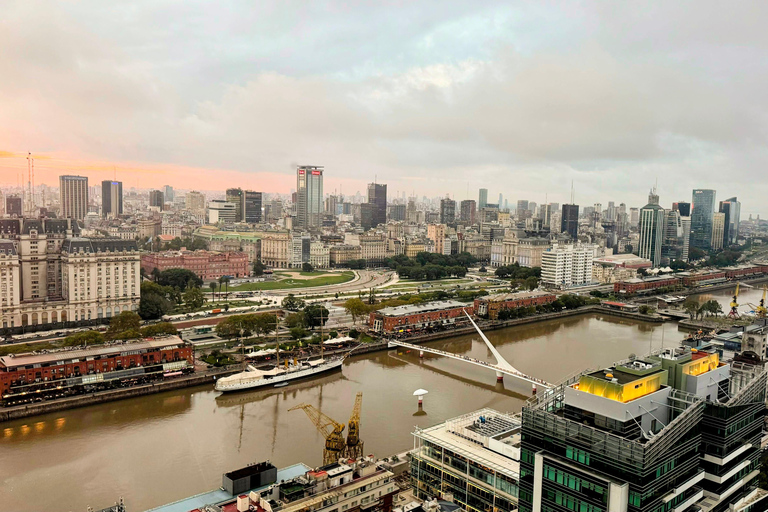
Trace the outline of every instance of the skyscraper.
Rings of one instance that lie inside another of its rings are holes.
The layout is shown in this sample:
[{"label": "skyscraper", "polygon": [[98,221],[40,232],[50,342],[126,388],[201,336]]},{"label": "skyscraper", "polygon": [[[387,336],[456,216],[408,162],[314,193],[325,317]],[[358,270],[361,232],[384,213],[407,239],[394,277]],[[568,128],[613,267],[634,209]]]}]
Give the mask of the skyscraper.
[{"label": "skyscraper", "polygon": [[460,219],[462,222],[466,222],[470,224],[474,224],[476,216],[476,202],[473,200],[463,200],[460,204]]},{"label": "skyscraper", "polygon": [[297,227],[308,229],[320,228],[323,208],[323,176],[324,168],[320,166],[299,166],[297,169],[297,184],[296,201]]},{"label": "skyscraper", "polygon": [[658,204],[658,197],[653,190],[649,196],[649,203],[640,210],[639,223],[639,241],[637,254],[641,257],[651,260],[654,267],[660,266],[661,260],[661,253],[663,239],[664,211]]},{"label": "skyscraper", "polygon": [[724,241],[727,235],[727,214],[723,212],[716,212],[713,214],[712,229],[712,234],[710,244],[712,250],[718,250],[723,248]]},{"label": "skyscraper", "polygon": [[732,245],[737,243],[739,230],[740,214],[740,203],[735,196],[720,203],[720,211],[726,214],[726,222],[724,240],[724,246]]},{"label": "skyscraper", "polygon": [[149,207],[159,207],[161,211],[164,207],[164,195],[162,191],[158,190],[151,190],[149,196]]},{"label": "skyscraper", "polygon": [[694,189],[692,196],[691,227],[691,246],[701,249],[706,250],[710,249],[711,245],[713,216],[715,212],[715,190],[707,189]]},{"label": "skyscraper", "polygon": [[22,198],[17,195],[10,195],[6,197],[6,202],[5,209],[6,215],[13,217],[22,217]]},{"label": "skyscraper", "polygon": [[673,209],[680,212],[681,217],[690,217],[691,207],[691,203],[687,202],[677,202],[673,204]]},{"label": "skyscraper", "polygon": [[165,185],[164,188],[164,197],[167,202],[173,202],[175,197],[175,195],[173,187],[169,185]]},{"label": "skyscraper", "polygon": [[445,198],[440,200],[440,222],[443,224],[451,224],[455,222],[455,218],[456,202],[448,198]]},{"label": "skyscraper", "polygon": [[385,184],[369,183],[367,191],[367,199],[369,203],[374,205],[373,212],[372,224],[374,227],[386,223],[387,193],[387,185]]},{"label": "skyscraper", "polygon": [[64,175],[60,177],[60,188],[59,186],[61,208],[60,217],[65,218],[72,218],[78,220],[83,220],[88,211],[88,178],[80,176]]},{"label": "skyscraper", "polygon": [[108,180],[104,180],[102,183],[102,218],[115,218],[123,213],[123,205],[122,182]]},{"label": "skyscraper", "polygon": [[243,190],[240,188],[231,188],[226,190],[225,195],[226,201],[235,205],[235,222],[242,222],[244,218],[244,203]]},{"label": "skyscraper", "polygon": [[259,223],[262,219],[262,193],[248,190],[245,190],[243,198],[243,220],[247,223]]},{"label": "skyscraper", "polygon": [[667,264],[674,260],[682,260],[683,250],[683,229],[682,218],[678,210],[664,210],[665,219],[664,228],[664,234],[662,243],[661,254],[662,260],[666,259]]},{"label": "skyscraper", "polygon": [[487,202],[488,190],[484,188],[480,188],[482,189],[479,189],[479,193],[478,208],[481,209],[485,207],[488,203]]},{"label": "skyscraper", "polygon": [[578,227],[579,205],[571,204],[563,204],[562,208],[561,225],[561,232],[568,233],[572,240],[577,240],[578,236]]}]

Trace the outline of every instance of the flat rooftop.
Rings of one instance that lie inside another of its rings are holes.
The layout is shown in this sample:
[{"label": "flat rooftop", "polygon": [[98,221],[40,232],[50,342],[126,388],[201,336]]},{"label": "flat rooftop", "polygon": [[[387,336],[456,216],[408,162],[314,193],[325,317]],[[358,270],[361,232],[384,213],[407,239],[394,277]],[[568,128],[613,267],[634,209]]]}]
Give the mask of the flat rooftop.
[{"label": "flat rooftop", "polygon": [[177,336],[171,335],[162,338],[146,339],[138,342],[124,343],[115,343],[71,350],[42,351],[38,353],[13,354],[0,357],[0,367],[4,367],[10,370],[24,366],[38,364],[55,363],[61,361],[71,361],[75,359],[89,358],[119,354],[124,352],[166,348],[170,346],[183,345],[184,341]]},{"label": "flat rooftop", "polygon": [[[216,504],[228,500],[236,499],[236,495],[233,495],[220,488],[220,489],[210,491],[178,500],[178,501],[148,510],[147,512],[189,512],[197,509],[201,509],[206,505]],[[277,482],[291,480],[303,475],[312,469],[301,463],[277,470]],[[268,485],[258,488],[252,489],[245,493],[246,495],[251,491],[260,492],[267,489]]]},{"label": "flat rooftop", "polygon": [[551,293],[542,291],[522,291],[524,292],[507,293],[503,293],[479,297],[480,301],[496,302],[507,301],[538,297],[549,296],[555,296]]},{"label": "flat rooftop", "polygon": [[439,311],[451,309],[471,307],[470,305],[452,300],[446,300],[444,301],[434,301],[421,304],[413,304],[384,308],[378,311],[378,313],[384,316],[392,316],[392,317]]}]

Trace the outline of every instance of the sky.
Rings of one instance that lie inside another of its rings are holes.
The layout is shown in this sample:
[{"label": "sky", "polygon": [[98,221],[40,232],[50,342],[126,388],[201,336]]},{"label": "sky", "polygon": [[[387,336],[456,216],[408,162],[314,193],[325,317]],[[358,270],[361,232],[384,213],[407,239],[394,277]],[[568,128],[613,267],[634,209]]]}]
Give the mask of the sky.
[{"label": "sky", "polygon": [[655,183],[663,206],[690,199],[692,188],[716,188],[718,201],[737,195],[742,202],[742,215],[768,213],[763,201],[768,195],[768,115],[767,2],[612,2],[408,1],[352,2],[137,0],[130,2],[5,0],[0,15],[0,183],[14,185],[27,167],[26,152],[34,153],[36,182],[57,185],[60,173],[84,174],[95,182],[116,177],[130,187],[152,188],[167,184],[183,189],[222,190],[232,186],[285,194],[295,187],[295,165],[325,165],[325,191],[353,194],[372,181],[388,184],[388,192],[477,200],[478,188],[488,188],[490,202],[502,195],[511,201],[569,202],[572,182],[576,204],[614,201],[642,207]]}]

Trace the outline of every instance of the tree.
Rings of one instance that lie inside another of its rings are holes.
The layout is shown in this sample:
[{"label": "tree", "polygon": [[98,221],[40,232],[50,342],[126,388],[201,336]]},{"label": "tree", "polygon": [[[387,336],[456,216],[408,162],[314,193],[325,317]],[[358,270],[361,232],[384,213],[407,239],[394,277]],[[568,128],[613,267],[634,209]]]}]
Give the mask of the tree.
[{"label": "tree", "polygon": [[304,309],[305,323],[310,329],[314,329],[316,327],[327,323],[329,314],[328,310],[320,304],[312,304],[306,306]]},{"label": "tree", "polygon": [[226,288],[225,291],[225,300],[228,296],[228,284],[230,280],[231,279],[227,276],[221,276],[218,281],[219,281],[219,290],[221,293],[221,285],[224,284]]},{"label": "tree", "polygon": [[304,327],[304,315],[300,313],[292,313],[287,315],[285,319],[285,323],[286,327],[290,328],[299,327]]},{"label": "tree", "polygon": [[653,310],[650,306],[646,305],[641,305],[638,309],[639,314],[647,315],[651,314]]},{"label": "tree", "polygon": [[203,306],[205,299],[203,293],[200,288],[196,287],[190,287],[183,293],[183,300],[187,307],[191,310],[197,309]]},{"label": "tree", "polygon": [[297,340],[301,339],[307,336],[308,332],[303,328],[305,327],[297,326],[289,329],[290,336],[294,339]]},{"label": "tree", "polygon": [[86,346],[100,344],[104,344],[104,336],[99,331],[86,331],[84,332],[76,333],[66,337],[61,344],[64,346]]},{"label": "tree", "polygon": [[216,298],[215,294],[216,284],[215,282],[210,282],[209,285],[209,289],[210,287],[213,299],[214,303]]},{"label": "tree", "polygon": [[156,267],[152,269],[151,273],[152,279],[156,282],[158,282],[160,275],[160,271]]},{"label": "tree", "polygon": [[134,331],[138,333],[141,325],[141,319],[139,315],[131,311],[124,311],[112,318],[109,327],[106,333],[107,339],[116,339],[122,333],[129,331]]},{"label": "tree", "polygon": [[277,324],[277,315],[272,313],[262,313],[255,316],[252,321],[253,329],[257,336],[265,336],[275,331]]},{"label": "tree", "polygon": [[140,331],[141,337],[153,337],[161,335],[169,335],[178,334],[177,329],[169,322],[162,322],[142,327],[141,327]]},{"label": "tree", "polygon": [[689,315],[692,320],[696,316],[698,316],[699,303],[695,298],[689,297],[683,302],[682,307]]},{"label": "tree", "polygon": [[195,273],[189,270],[181,268],[172,268],[160,272],[156,281],[156,282],[162,286],[171,286],[180,290],[183,290],[189,287],[199,287],[203,284],[202,279],[198,277]]},{"label": "tree", "polygon": [[356,326],[357,319],[364,315],[368,313],[369,308],[361,299],[357,298],[350,298],[344,302],[344,308],[346,312],[352,316],[353,322]]},{"label": "tree", "polygon": [[282,307],[287,310],[296,312],[304,308],[306,303],[301,299],[297,298],[292,294],[288,294],[282,301]]},{"label": "tree", "polygon": [[535,290],[538,286],[539,280],[536,276],[531,276],[525,279],[525,287],[529,290]]},{"label": "tree", "polygon": [[706,257],[706,252],[703,250],[697,247],[690,247],[689,252],[689,261],[693,261],[702,259]]},{"label": "tree", "polygon": [[266,268],[260,260],[256,260],[253,264],[253,272],[254,276],[261,276],[263,275]]},{"label": "tree", "polygon": [[314,271],[314,267],[309,263],[308,262],[304,262],[302,265],[302,271],[305,272],[312,272]]},{"label": "tree", "polygon": [[138,312],[140,317],[145,320],[156,319],[166,314],[174,307],[169,297],[173,296],[174,290],[169,287],[163,287],[154,282],[146,281],[141,284],[141,296],[139,310]]}]

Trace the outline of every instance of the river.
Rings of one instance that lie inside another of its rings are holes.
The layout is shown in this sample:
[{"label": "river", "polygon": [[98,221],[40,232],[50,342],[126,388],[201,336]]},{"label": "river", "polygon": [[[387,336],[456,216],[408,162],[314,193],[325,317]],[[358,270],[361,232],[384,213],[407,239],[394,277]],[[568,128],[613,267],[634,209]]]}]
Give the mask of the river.
[{"label": "river", "polygon": [[[428,355],[420,362],[418,354],[401,349],[354,357],[345,364],[342,372],[279,389],[219,397],[209,386],[192,388],[29,418],[0,425],[0,511],[35,512],[42,510],[85,511],[87,506],[102,508],[123,497],[131,512],[140,511],[221,486],[221,474],[255,461],[269,459],[280,468],[300,461],[316,467],[321,461],[323,439],[301,410],[287,412],[299,403],[311,403],[341,423],[348,420],[356,391],[363,391],[361,436],[365,443],[365,452],[385,456],[411,448],[413,426],[425,427],[484,406],[517,413],[530,391],[530,385],[506,376],[503,384],[496,384],[494,372],[455,360]],[[510,363],[526,373],[553,383],[578,370],[606,365],[634,353],[639,354],[678,342],[683,337],[674,323],[656,325],[591,314],[488,332],[488,337]],[[429,346],[489,361],[493,358],[478,336],[466,336],[431,342]],[[421,413],[412,392],[420,387],[428,390]]]}]

